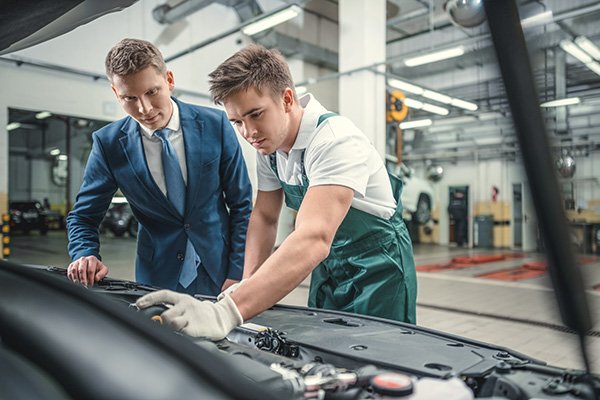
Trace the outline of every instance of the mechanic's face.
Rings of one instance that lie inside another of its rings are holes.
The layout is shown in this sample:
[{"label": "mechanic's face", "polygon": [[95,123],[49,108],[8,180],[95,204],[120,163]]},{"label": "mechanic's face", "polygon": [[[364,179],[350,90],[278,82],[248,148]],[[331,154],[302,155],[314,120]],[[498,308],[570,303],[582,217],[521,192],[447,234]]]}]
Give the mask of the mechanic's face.
[{"label": "mechanic's face", "polygon": [[123,77],[119,76],[113,76],[112,88],[125,112],[149,129],[154,130],[164,128],[170,120],[173,109],[170,99],[170,95],[174,85],[174,80],[172,72],[168,70],[164,76],[154,66],[149,66],[137,72]]},{"label": "mechanic's face", "polygon": [[271,154],[277,150],[281,150],[287,153],[291,148],[295,140],[297,132],[291,126],[290,116],[294,99],[292,90],[288,88],[279,96],[272,96],[270,92],[266,91],[262,94],[258,93],[254,87],[246,91],[241,91],[227,98],[223,104],[229,119],[246,140],[263,155]]}]

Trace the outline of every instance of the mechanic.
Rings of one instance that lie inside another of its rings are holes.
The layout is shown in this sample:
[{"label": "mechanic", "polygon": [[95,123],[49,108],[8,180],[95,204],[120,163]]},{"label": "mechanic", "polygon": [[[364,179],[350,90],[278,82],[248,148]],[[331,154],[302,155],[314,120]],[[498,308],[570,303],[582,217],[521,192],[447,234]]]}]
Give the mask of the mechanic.
[{"label": "mechanic", "polygon": [[[137,303],[140,308],[162,303],[174,305],[162,314],[163,320],[185,334],[221,339],[234,327],[276,303],[295,288],[312,272],[308,306],[375,316],[414,323],[417,286],[411,241],[403,220],[400,200],[401,180],[389,176],[380,157],[365,135],[350,120],[327,111],[311,94],[297,98],[288,65],[279,52],[253,44],[239,51],[210,74],[211,93],[216,103],[223,104],[229,118],[244,138],[257,149],[258,193],[248,230],[243,281],[231,287],[218,302],[200,301],[168,291],[155,292],[140,298]],[[287,205],[298,211],[294,230],[272,254],[279,215],[284,197]]]},{"label": "mechanic", "polygon": [[187,104],[171,97],[174,86],[174,73],[167,69],[160,51],[150,42],[134,39],[123,39],[111,49],[106,58],[106,73],[118,101],[128,116],[93,133],[93,144],[75,206],[68,216],[69,253],[73,261],[68,267],[67,274],[72,281],[91,286],[108,274],[108,267],[101,261],[98,228],[118,188],[122,191],[139,223],[137,245],[136,278],[138,282],[193,294],[216,295],[241,279],[243,272],[244,247],[252,200],[251,186],[238,139],[224,112],[214,109]]}]

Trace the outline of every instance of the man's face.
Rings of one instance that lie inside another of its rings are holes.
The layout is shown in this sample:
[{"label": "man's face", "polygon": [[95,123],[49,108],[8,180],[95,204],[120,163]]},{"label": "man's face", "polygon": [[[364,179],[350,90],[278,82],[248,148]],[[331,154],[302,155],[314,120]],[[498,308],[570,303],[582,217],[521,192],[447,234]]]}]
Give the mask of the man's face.
[{"label": "man's face", "polygon": [[241,91],[227,98],[223,104],[229,119],[244,138],[263,155],[271,154],[277,150],[289,152],[295,140],[295,133],[290,130],[290,116],[291,106],[294,100],[292,89],[286,89],[282,95],[275,98],[267,91],[261,95],[252,87],[247,91]]},{"label": "man's face", "polygon": [[172,114],[172,105],[170,99],[170,95],[174,85],[174,79],[171,71],[167,71],[166,75],[160,74],[158,70],[151,65],[137,72],[123,77],[117,76],[113,76],[112,88],[125,112],[146,127],[152,130],[160,129],[165,127],[170,119]]}]

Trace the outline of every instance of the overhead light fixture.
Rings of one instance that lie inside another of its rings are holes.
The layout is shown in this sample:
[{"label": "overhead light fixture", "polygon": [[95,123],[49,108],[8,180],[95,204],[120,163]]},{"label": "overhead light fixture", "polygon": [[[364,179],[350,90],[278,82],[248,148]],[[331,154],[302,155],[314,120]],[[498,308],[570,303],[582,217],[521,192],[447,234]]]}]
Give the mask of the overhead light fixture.
[{"label": "overhead light fixture", "polygon": [[599,48],[591,41],[587,38],[583,36],[580,36],[574,39],[575,44],[585,51],[585,52],[593,58],[597,60],[600,60],[600,48]]},{"label": "overhead light fixture", "polygon": [[544,24],[553,20],[553,14],[550,10],[532,16],[521,20],[521,24],[522,28],[529,28],[540,25]]},{"label": "overhead light fixture", "polygon": [[452,100],[453,99],[449,96],[436,92],[429,90],[425,90],[422,95],[422,96],[430,99],[436,101],[446,104],[450,104]]},{"label": "overhead light fixture", "polygon": [[452,125],[469,123],[477,121],[476,120],[474,116],[465,115],[467,116],[462,116],[458,117],[441,119],[435,121],[434,124],[435,126]]},{"label": "overhead light fixture", "polygon": [[477,137],[473,139],[473,140],[477,146],[494,145],[500,144],[504,141],[502,137]]},{"label": "overhead light fixture", "polygon": [[475,111],[478,109],[478,105],[474,103],[463,100],[457,98],[453,98],[450,104],[453,106],[471,111]]},{"label": "overhead light fixture", "polygon": [[6,126],[6,130],[9,131],[11,131],[19,128],[23,125],[19,122],[11,122]]},{"label": "overhead light fixture", "polygon": [[64,154],[58,155],[58,160],[60,160],[64,161],[68,160],[68,156]]},{"label": "overhead light fixture", "polygon": [[448,118],[440,119],[436,119],[434,123],[432,123],[436,126],[451,125],[458,125],[467,124],[471,122],[475,122],[475,117],[471,115],[464,115],[461,117]]},{"label": "overhead light fixture", "polygon": [[44,112],[40,112],[35,115],[35,118],[39,120],[45,119],[53,115],[51,113],[47,111],[42,111]]},{"label": "overhead light fixture", "polygon": [[423,105],[422,110],[430,112],[436,114],[444,116],[449,114],[449,110],[445,108],[430,104],[426,103],[423,103]]},{"label": "overhead light fixture", "polygon": [[599,75],[600,75],[600,63],[596,62],[594,62],[586,64],[586,68],[587,67],[594,72]]},{"label": "overhead light fixture", "polygon": [[578,97],[575,97],[571,98],[566,98],[549,101],[540,104],[541,107],[549,108],[550,107],[559,107],[578,104],[580,103],[580,98]]},{"label": "overhead light fixture", "polygon": [[121,204],[128,203],[128,200],[123,196],[114,196],[111,202],[114,204]]},{"label": "overhead light fixture", "polygon": [[445,108],[426,103],[416,100],[409,98],[405,98],[403,101],[406,106],[410,108],[417,109],[429,112],[440,115],[449,115],[449,110]]},{"label": "overhead light fixture", "polygon": [[400,123],[399,126],[402,129],[410,129],[429,126],[433,123],[431,119],[424,119],[422,120],[418,120]]},{"label": "overhead light fixture", "polygon": [[[395,78],[389,78],[387,81],[388,85],[401,90],[407,92],[422,96],[435,101],[446,104],[449,104],[456,107],[472,111],[476,111],[479,107],[474,103],[468,102],[460,99],[451,97],[447,95],[427,89],[418,86]],[[411,108],[421,109],[422,107],[415,106]],[[407,107],[412,107],[408,104],[407,102]],[[439,115],[448,115],[446,113]],[[418,101],[413,99],[412,101]],[[421,104],[427,104],[426,102]],[[442,111],[438,109],[437,111]]]},{"label": "overhead light fixture", "polygon": [[49,154],[53,156],[58,156],[60,154],[60,150],[61,149],[55,148],[51,150],[50,150]]},{"label": "overhead light fixture", "polygon": [[422,109],[424,103],[420,101],[409,98],[405,98],[403,102],[407,107],[417,109]]},{"label": "overhead light fixture", "polygon": [[302,10],[298,5],[292,5],[261,17],[255,21],[247,25],[241,30],[243,34],[251,36],[275,26],[298,16]]},{"label": "overhead light fixture", "polygon": [[463,46],[459,46],[452,48],[438,51],[420,56],[409,58],[404,61],[405,65],[411,67],[431,63],[451,58],[458,57],[463,55],[465,51]]},{"label": "overhead light fixture", "polygon": [[600,76],[600,64],[596,60],[600,60],[600,49],[592,42],[588,39],[582,36],[576,38],[574,42],[566,39],[562,40],[559,44],[562,49],[578,60],[585,64],[585,66]]},{"label": "overhead light fixture", "polygon": [[504,117],[503,113],[491,111],[493,112],[486,112],[478,114],[477,117],[480,121],[485,121],[497,119]]},{"label": "overhead light fixture", "polygon": [[590,63],[593,61],[592,57],[583,50],[577,45],[569,40],[565,39],[560,42],[559,45],[563,50],[580,61],[585,64]]},{"label": "overhead light fixture", "polygon": [[394,78],[391,78],[387,80],[389,85],[401,90],[411,93],[415,94],[420,95],[424,92],[424,89],[420,87]]}]

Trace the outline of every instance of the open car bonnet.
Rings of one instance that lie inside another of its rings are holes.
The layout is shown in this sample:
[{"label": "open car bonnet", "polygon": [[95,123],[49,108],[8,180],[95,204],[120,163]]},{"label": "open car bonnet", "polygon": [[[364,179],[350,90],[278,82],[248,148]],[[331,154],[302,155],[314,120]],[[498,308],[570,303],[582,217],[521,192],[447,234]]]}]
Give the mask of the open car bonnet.
[{"label": "open car bonnet", "polygon": [[[21,396],[40,385],[39,375],[63,397],[35,397],[40,398],[132,399],[139,398],[195,398],[362,399],[401,398],[398,380],[407,379],[416,392],[414,399],[438,397],[418,397],[435,385],[445,398],[568,399],[592,399],[600,393],[600,380],[583,372],[554,367],[505,348],[483,343],[417,326],[377,318],[327,310],[277,305],[236,328],[226,339],[216,342],[181,335],[152,320],[163,311],[159,306],[138,312],[132,305],[137,298],[156,289],[132,282],[106,278],[89,290],[69,282],[63,269],[39,266],[21,266],[0,262],[0,366],[16,358],[31,371],[18,377]],[[17,398],[11,390],[13,386],[0,385],[0,397]],[[462,397],[451,397],[454,390]]]}]

